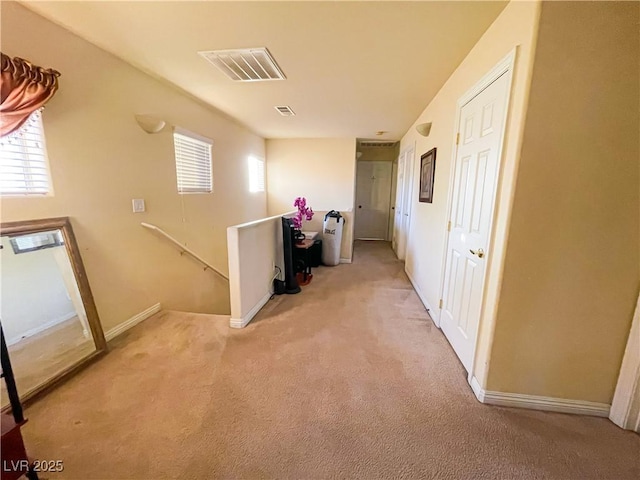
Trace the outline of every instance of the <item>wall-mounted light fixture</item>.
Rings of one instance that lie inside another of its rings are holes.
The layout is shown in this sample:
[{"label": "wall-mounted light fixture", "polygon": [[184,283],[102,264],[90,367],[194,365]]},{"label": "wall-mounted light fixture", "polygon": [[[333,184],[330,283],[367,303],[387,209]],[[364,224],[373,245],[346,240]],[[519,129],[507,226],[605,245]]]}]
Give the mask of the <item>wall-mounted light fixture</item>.
[{"label": "wall-mounted light fixture", "polygon": [[138,124],[146,133],[153,134],[158,133],[165,127],[166,123],[165,121],[151,115],[135,115],[135,118]]},{"label": "wall-mounted light fixture", "polygon": [[432,122],[428,122],[426,123],[418,124],[416,127],[416,131],[421,135],[425,137],[429,136],[432,125]]}]

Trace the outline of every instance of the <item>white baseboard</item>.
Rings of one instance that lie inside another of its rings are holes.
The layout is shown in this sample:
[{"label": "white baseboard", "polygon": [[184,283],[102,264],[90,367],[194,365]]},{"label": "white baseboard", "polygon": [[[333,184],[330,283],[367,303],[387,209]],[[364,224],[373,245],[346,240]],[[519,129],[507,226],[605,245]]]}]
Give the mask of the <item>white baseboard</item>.
[{"label": "white baseboard", "polygon": [[485,403],[484,398],[485,391],[482,388],[479,383],[475,376],[472,376],[470,381],[469,383],[476,397],[481,403]]},{"label": "white baseboard", "polygon": [[272,295],[270,291],[243,317],[238,319],[236,318],[230,318],[230,327],[235,328],[242,328],[246,327],[249,323],[255,316],[264,306],[270,299]]},{"label": "white baseboard", "polygon": [[472,377],[470,384],[478,400],[482,403],[499,406],[522,408],[562,413],[596,416],[601,417],[609,417],[610,405],[606,404],[581,400],[574,400],[540,396],[521,394],[487,391],[482,388],[476,378]]},{"label": "white baseboard", "polygon": [[417,283],[409,272],[405,268],[405,272],[411,283],[420,300],[428,312],[432,320],[437,327],[440,328],[438,321],[438,313],[432,308],[424,295],[418,286]]},{"label": "white baseboard", "polygon": [[77,312],[73,311],[66,314],[24,332],[11,338],[6,341],[7,346],[13,345],[25,339],[35,335],[77,316]]},{"label": "white baseboard", "polygon": [[352,259],[346,258],[340,258],[339,261],[340,264],[350,264],[352,263]]},{"label": "white baseboard", "polygon": [[136,325],[157,313],[161,310],[161,305],[158,303],[141,312],[135,315],[124,322],[111,329],[105,333],[106,340],[109,341]]}]

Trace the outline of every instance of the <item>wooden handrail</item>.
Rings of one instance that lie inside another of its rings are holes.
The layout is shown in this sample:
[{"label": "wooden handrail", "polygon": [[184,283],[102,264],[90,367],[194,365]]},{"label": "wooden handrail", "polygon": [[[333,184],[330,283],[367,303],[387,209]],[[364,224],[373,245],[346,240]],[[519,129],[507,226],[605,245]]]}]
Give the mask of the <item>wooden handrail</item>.
[{"label": "wooden handrail", "polygon": [[201,257],[191,250],[182,244],[177,240],[173,237],[158,227],[154,225],[143,222],[142,221],[141,225],[146,228],[157,232],[161,235],[180,248],[181,252],[179,253],[186,253],[199,262],[205,266],[205,270],[210,269],[223,278],[228,281],[228,276],[226,275],[210,264]]}]

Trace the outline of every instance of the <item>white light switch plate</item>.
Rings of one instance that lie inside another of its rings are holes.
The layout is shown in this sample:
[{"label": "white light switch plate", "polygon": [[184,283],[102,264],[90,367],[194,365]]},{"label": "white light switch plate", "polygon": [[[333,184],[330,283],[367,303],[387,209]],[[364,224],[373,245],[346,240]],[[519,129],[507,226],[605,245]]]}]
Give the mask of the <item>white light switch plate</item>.
[{"label": "white light switch plate", "polygon": [[145,212],[145,204],[144,199],[132,199],[133,211],[135,213],[140,213]]}]

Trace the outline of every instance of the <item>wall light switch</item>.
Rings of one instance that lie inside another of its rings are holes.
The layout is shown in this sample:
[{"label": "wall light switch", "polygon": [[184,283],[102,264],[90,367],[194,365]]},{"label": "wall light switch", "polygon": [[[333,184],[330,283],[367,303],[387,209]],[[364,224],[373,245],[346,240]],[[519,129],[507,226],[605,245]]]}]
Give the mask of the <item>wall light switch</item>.
[{"label": "wall light switch", "polygon": [[145,204],[144,199],[132,199],[133,208],[133,212],[136,213],[140,213],[145,212]]}]

